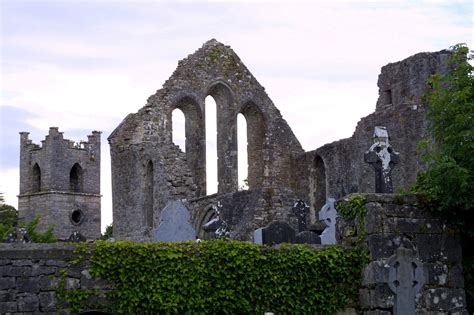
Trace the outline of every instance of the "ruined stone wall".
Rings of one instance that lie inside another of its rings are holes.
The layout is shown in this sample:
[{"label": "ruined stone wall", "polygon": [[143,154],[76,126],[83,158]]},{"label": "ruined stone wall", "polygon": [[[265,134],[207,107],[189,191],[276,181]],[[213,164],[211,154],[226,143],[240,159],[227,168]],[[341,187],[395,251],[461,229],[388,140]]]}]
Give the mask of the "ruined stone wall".
[{"label": "ruined stone wall", "polygon": [[[147,105],[134,114],[129,114],[110,136],[109,141],[111,148],[114,216],[114,233],[116,237],[137,239],[138,235],[132,236],[143,224],[142,220],[144,209],[142,199],[146,178],[143,174],[147,160],[152,160],[154,168],[153,208],[154,218],[153,224],[149,224],[149,229],[156,227],[159,212],[170,199],[190,199],[206,196],[206,173],[205,154],[206,150],[205,119],[205,99],[209,94],[216,100],[217,108],[218,188],[219,195],[238,191],[237,174],[237,116],[240,112],[247,119],[248,137],[249,173],[248,178],[250,189],[285,186],[291,176],[290,162],[293,156],[303,152],[300,144],[262,87],[230,48],[212,39],[193,54],[180,61],[177,68],[161,89],[149,98]],[[172,111],[177,108],[183,111],[186,122],[186,153],[176,152],[177,148],[172,142]],[[148,233],[142,229],[138,234]]]},{"label": "ruined stone wall", "polygon": [[[434,53],[422,53],[383,67],[379,79],[380,93],[376,111],[360,120],[352,136],[344,139],[327,144],[313,151],[306,152],[295,159],[294,163],[295,175],[292,185],[299,196],[311,205],[312,217],[318,211],[327,198],[339,198],[347,194],[358,192],[364,193],[375,192],[375,172],[371,165],[364,161],[364,154],[373,143],[374,130],[377,125],[386,127],[390,138],[389,141],[393,149],[398,152],[400,161],[394,167],[391,175],[394,193],[415,183],[417,172],[424,170],[425,166],[421,158],[423,153],[416,147],[420,141],[429,137],[428,129],[428,121],[426,116],[427,105],[422,102],[421,97],[428,88],[426,82],[430,75],[442,71],[446,71],[449,52],[443,51]],[[390,88],[391,95],[390,103],[384,99],[384,93]]]},{"label": "ruined stone wall", "polygon": [[73,231],[78,231],[85,236],[91,239],[99,238],[100,232],[100,132],[95,131],[88,136],[88,140],[77,144],[72,141],[63,138],[63,133],[58,131],[57,127],[52,127],[40,146],[29,141],[27,132],[20,133],[21,142],[20,153],[20,191],[18,208],[20,220],[30,221],[36,217],[40,216],[39,230],[43,231],[54,224],[54,234],[61,239],[67,239]]},{"label": "ruined stone wall", "polygon": [[229,229],[231,238],[244,241],[253,241],[253,231],[268,224],[273,221],[278,220],[288,222],[293,228],[297,229],[297,219],[295,214],[290,211],[297,197],[290,190],[265,188],[258,188],[253,190],[245,190],[234,193],[213,195],[189,200],[186,204],[190,210],[192,221],[198,236],[202,234],[202,226],[210,220],[216,206],[220,214],[220,219],[225,221]]},{"label": "ruined stone wall", "polygon": [[[369,250],[369,263],[364,271],[362,285],[360,289],[360,307],[364,314],[392,314],[393,308],[397,301],[397,297],[389,286],[390,280],[391,256],[396,255],[399,248],[408,249],[419,262],[418,266],[422,271],[420,279],[416,279],[422,286],[414,297],[417,314],[467,314],[462,263],[462,251],[459,233],[447,223],[424,210],[421,202],[416,195],[409,195],[405,196],[388,194],[362,194],[367,200],[366,206],[367,212],[360,225],[353,220],[338,219],[336,236],[339,244],[351,246],[362,236],[364,245]],[[398,285],[404,285],[402,279],[392,281],[399,281]],[[412,268],[414,273],[416,268]]]}]

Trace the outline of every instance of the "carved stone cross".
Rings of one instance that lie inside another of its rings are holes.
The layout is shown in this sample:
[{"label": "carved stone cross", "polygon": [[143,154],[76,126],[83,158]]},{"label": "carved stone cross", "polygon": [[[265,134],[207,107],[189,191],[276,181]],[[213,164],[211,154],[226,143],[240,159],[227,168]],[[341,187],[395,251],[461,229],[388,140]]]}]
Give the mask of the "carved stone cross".
[{"label": "carved stone cross", "polygon": [[391,174],[393,168],[399,161],[399,153],[394,151],[389,142],[388,132],[386,127],[376,126],[373,135],[374,142],[367,152],[365,153],[364,158],[365,162],[371,164],[375,171],[375,193],[393,193]]},{"label": "carved stone cross", "polygon": [[336,224],[337,212],[334,206],[335,199],[331,198],[328,198],[325,205],[321,209],[319,212],[319,220],[324,223],[326,227],[321,235],[321,245],[327,245],[336,244]]},{"label": "carved stone cross", "polygon": [[310,208],[305,202],[301,200],[297,200],[293,206],[292,209],[293,213],[297,216],[298,222],[298,228],[299,232],[306,231],[307,227],[307,215],[309,212],[309,208]]},{"label": "carved stone cross", "polygon": [[390,257],[387,262],[390,267],[389,271],[388,284],[390,289],[396,294],[393,315],[415,314],[415,296],[423,286],[425,282],[425,278],[422,264],[415,256],[412,250],[404,248],[398,248],[395,254]]}]

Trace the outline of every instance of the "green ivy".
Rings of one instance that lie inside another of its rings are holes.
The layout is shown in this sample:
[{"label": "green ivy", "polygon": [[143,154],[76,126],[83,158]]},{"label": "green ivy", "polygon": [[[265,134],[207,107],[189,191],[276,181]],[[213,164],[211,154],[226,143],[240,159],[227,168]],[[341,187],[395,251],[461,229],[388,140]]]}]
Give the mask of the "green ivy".
[{"label": "green ivy", "polygon": [[367,212],[366,204],[367,200],[364,196],[355,194],[341,200],[338,200],[336,204],[336,208],[340,216],[347,220],[353,220],[357,223],[359,241],[362,241],[366,234],[365,227],[365,219]]},{"label": "green ivy", "polygon": [[[366,253],[358,249],[346,249],[336,246],[327,247],[321,250],[316,250],[303,245],[283,245],[277,249],[245,242],[218,240],[213,241],[170,243],[145,243],[97,241],[90,257],[90,271],[93,276],[106,280],[113,284],[113,290],[108,293],[108,299],[113,308],[108,310],[118,314],[256,314],[270,311],[281,314],[333,314],[356,300],[361,271],[367,260]],[[76,297],[83,300],[84,294]]]}]

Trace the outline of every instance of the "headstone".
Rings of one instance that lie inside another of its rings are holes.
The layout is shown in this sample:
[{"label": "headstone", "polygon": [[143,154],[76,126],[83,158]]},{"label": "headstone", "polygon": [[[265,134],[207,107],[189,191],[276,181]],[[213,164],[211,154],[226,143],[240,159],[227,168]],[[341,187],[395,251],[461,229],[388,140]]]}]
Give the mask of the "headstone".
[{"label": "headstone", "polygon": [[69,236],[68,241],[71,242],[82,242],[86,241],[86,237],[82,235],[79,231],[75,231]]},{"label": "headstone", "polygon": [[422,288],[425,282],[425,278],[422,264],[415,256],[412,250],[400,247],[396,250],[396,254],[392,255],[387,261],[390,269],[389,270],[388,285],[395,294],[394,315],[411,314],[415,314],[415,296]]},{"label": "headstone", "polygon": [[263,236],[262,238],[263,244],[270,245],[274,245],[282,243],[295,243],[295,232],[293,228],[287,223],[283,221],[274,221],[267,226],[268,227],[263,228]]},{"label": "headstone", "polygon": [[389,142],[388,130],[384,126],[376,126],[374,131],[373,138],[374,142],[367,152],[365,153],[364,158],[365,162],[369,163],[375,169],[375,193],[393,193],[393,188],[391,174],[394,167],[399,161],[399,153],[394,151]]},{"label": "headstone", "polygon": [[307,215],[309,212],[309,208],[310,208],[305,202],[301,200],[297,200],[293,206],[292,209],[293,213],[297,216],[298,222],[298,228],[299,232],[306,231],[307,229],[307,225],[306,218],[307,220]]},{"label": "headstone", "polygon": [[254,237],[254,243],[257,244],[263,244],[263,228],[259,228],[255,230],[253,235]]},{"label": "headstone", "polygon": [[170,201],[161,212],[160,221],[159,225],[155,231],[154,236],[154,240],[168,242],[177,241],[196,240],[196,232],[190,221],[190,215],[186,206],[179,200],[174,201]]},{"label": "headstone", "polygon": [[302,231],[304,232],[299,232],[296,236],[296,243],[301,244],[321,244],[321,240],[320,236],[316,233],[311,231]]},{"label": "headstone", "polygon": [[336,244],[336,224],[337,212],[334,206],[335,199],[331,198],[328,198],[325,205],[321,209],[319,212],[319,220],[327,227],[323,231],[321,235],[321,245],[331,245]]},{"label": "headstone", "polygon": [[5,242],[10,243],[31,243],[31,238],[26,229],[24,228],[15,228],[12,232],[7,235]]}]

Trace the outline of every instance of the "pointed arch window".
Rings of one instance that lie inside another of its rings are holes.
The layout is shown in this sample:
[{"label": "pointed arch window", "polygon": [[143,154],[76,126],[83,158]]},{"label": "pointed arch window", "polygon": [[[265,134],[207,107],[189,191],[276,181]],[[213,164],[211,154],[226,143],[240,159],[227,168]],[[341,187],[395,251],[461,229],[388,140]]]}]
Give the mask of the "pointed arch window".
[{"label": "pointed arch window", "polygon": [[75,192],[83,192],[83,170],[79,163],[75,163],[71,169],[69,178],[70,180],[70,191]]},{"label": "pointed arch window", "polygon": [[32,187],[31,191],[33,192],[37,192],[41,191],[41,170],[38,164],[36,163],[35,163],[32,170],[32,180],[31,178]]}]

